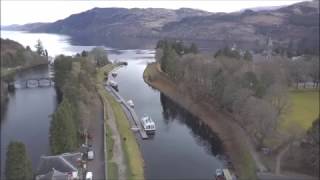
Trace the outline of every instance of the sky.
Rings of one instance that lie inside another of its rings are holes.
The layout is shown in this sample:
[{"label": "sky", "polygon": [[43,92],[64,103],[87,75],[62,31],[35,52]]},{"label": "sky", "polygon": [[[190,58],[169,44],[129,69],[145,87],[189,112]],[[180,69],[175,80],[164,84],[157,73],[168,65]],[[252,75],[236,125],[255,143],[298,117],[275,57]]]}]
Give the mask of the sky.
[{"label": "sky", "polygon": [[1,25],[20,24],[39,22],[51,22],[68,17],[72,14],[78,13],[97,7],[113,7],[136,8],[157,8],[178,9],[183,7],[203,10],[211,12],[231,12],[238,11],[242,9],[258,7],[280,6],[293,4],[304,0],[223,0],[225,1],[217,0],[205,1],[197,0],[193,1],[189,0],[185,1],[173,1],[175,0],[167,1],[156,1],[152,0],[142,1],[133,1],[125,0],[127,1],[114,0],[110,1],[106,0],[102,1],[102,0],[97,1],[92,0],[88,1],[62,1],[64,0],[56,1],[17,1],[1,0]]}]

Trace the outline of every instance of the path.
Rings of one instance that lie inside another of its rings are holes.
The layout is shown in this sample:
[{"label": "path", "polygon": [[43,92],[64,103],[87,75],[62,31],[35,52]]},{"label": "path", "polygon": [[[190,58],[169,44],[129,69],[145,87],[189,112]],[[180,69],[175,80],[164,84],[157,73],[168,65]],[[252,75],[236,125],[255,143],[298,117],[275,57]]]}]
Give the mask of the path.
[{"label": "path", "polygon": [[107,108],[108,118],[107,123],[110,128],[112,132],[112,137],[114,141],[113,150],[112,161],[116,163],[118,167],[118,180],[125,180],[126,178],[126,167],[124,161],[124,154],[121,143],[120,135],[115,121],[116,121],[113,110],[112,110],[110,105],[108,101],[106,101],[106,104],[105,104]]},{"label": "path", "polygon": [[131,120],[131,125],[132,125],[138,128],[138,131],[142,139],[147,139],[148,137],[147,133],[146,132],[142,126],[138,117],[134,109],[129,106],[120,94],[113,89],[113,88],[108,85],[108,86],[105,87],[107,91],[109,91],[116,100],[117,101],[120,103],[122,108],[126,115],[129,120]]},{"label": "path", "polygon": [[281,161],[283,156],[287,151],[289,148],[290,144],[288,145],[280,151],[280,154],[279,152],[276,158],[276,168],[275,173],[277,174],[281,174]]},{"label": "path", "polygon": [[104,134],[103,131],[104,126],[103,121],[104,121],[102,105],[99,105],[100,109],[97,109],[97,115],[92,117],[94,117],[90,123],[89,131],[92,135],[93,139],[88,142],[93,146],[94,152],[94,160],[88,162],[88,171],[91,171],[93,174],[93,179],[102,180],[100,179],[105,179],[105,161],[104,146],[103,142],[104,138],[103,139]]}]

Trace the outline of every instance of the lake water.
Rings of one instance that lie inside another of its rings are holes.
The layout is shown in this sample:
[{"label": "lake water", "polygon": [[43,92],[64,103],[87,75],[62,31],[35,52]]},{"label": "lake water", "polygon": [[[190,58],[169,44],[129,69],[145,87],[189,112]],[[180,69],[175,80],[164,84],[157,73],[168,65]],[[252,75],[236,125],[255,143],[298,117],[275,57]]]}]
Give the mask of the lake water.
[{"label": "lake water", "polygon": [[[127,61],[129,65],[119,69],[116,80],[119,84],[119,90],[121,95],[127,100],[132,99],[135,105],[136,112],[140,117],[146,114],[150,115],[156,122],[157,131],[154,137],[148,140],[141,140],[139,136],[136,136],[140,144],[145,164],[145,175],[147,179],[212,179],[215,173],[215,169],[223,166],[223,161],[216,157],[224,153],[220,141],[214,133],[198,119],[180,107],[175,103],[158,91],[148,86],[143,80],[142,75],[147,63],[154,61],[154,50],[142,49],[144,50],[122,50],[107,48],[110,60],[116,60]],[[11,140],[19,140],[25,143],[32,160],[33,166],[36,167],[40,156],[48,153],[48,134],[50,122],[50,115],[54,111],[56,104],[56,96],[54,88],[35,88],[31,89],[18,89],[14,94],[10,94],[8,105],[1,118],[1,163],[4,164],[7,143]],[[75,46],[70,44],[70,40],[67,36],[48,34],[41,34],[20,32],[2,31],[0,37],[12,39],[19,42],[25,46],[33,47],[39,38],[51,56],[62,54],[70,55],[79,52],[92,49],[95,46]],[[45,68],[24,72],[27,73],[16,78],[32,76],[45,75],[49,70]]]}]

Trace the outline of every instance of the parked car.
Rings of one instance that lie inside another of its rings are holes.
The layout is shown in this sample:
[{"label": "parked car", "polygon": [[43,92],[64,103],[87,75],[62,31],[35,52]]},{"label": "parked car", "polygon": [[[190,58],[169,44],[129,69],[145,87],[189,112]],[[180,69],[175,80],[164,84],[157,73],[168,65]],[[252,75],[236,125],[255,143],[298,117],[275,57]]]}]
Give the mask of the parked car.
[{"label": "parked car", "polygon": [[92,172],[87,172],[86,175],[85,180],[92,180],[93,179],[93,175]]},{"label": "parked car", "polygon": [[87,152],[88,156],[88,160],[93,160],[94,158],[94,152],[92,147],[89,147],[88,154]]}]

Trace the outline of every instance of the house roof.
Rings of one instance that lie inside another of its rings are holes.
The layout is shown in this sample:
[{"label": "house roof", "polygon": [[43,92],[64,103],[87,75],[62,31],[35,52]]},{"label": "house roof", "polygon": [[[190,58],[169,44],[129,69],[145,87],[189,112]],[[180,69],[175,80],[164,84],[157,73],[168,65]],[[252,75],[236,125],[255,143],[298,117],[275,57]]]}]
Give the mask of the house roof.
[{"label": "house roof", "polygon": [[48,173],[54,169],[60,172],[64,173],[78,171],[77,167],[78,167],[79,164],[78,163],[81,158],[81,153],[66,153],[64,154],[52,156],[41,156],[40,162],[36,172],[37,175],[43,175]]},{"label": "house roof", "polygon": [[58,171],[53,168],[53,169],[46,174],[37,176],[36,179],[37,180],[69,180],[69,175],[65,173],[63,173],[59,171]]}]

